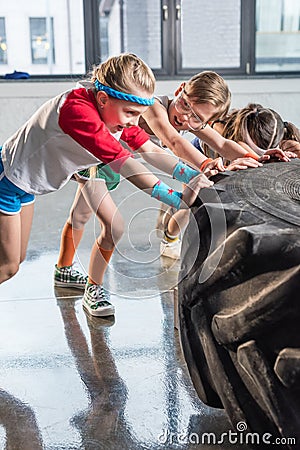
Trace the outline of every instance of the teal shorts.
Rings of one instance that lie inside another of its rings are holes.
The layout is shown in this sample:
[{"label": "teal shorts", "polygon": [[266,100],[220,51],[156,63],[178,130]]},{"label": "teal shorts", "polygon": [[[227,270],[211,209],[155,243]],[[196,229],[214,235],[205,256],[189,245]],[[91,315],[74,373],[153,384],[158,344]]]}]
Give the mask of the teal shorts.
[{"label": "teal shorts", "polygon": [[110,191],[116,189],[120,181],[120,174],[114,172],[109,166],[109,165],[102,163],[101,163],[97,166],[96,170],[96,174],[94,176],[93,172],[93,168],[84,169],[84,170],[78,172],[78,174],[81,179],[88,180],[92,178],[97,179],[102,179],[106,182],[107,188]]}]

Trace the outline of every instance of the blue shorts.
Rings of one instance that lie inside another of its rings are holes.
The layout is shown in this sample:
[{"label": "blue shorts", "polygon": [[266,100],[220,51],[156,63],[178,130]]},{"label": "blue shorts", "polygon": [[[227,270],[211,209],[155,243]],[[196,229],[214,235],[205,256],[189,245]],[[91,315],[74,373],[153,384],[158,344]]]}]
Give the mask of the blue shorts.
[{"label": "blue shorts", "polygon": [[6,214],[11,215],[18,214],[21,210],[22,206],[28,205],[34,202],[35,196],[27,193],[15,185],[7,179],[4,175],[4,170],[2,162],[1,153],[1,146],[0,148],[0,212]]}]

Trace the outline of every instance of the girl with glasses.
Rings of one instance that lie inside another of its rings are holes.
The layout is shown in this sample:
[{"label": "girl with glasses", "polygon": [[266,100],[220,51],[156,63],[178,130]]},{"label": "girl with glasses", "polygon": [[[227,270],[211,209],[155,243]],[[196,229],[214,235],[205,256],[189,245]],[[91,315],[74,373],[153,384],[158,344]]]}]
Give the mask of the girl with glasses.
[{"label": "girl with glasses", "polygon": [[[155,102],[142,116],[139,123],[155,142],[170,149],[175,155],[197,167],[201,167],[208,176],[215,174],[216,170],[225,170],[221,159],[205,159],[205,155],[197,151],[189,141],[183,137],[182,133],[189,131],[214,150],[216,154],[231,161],[237,158],[241,158],[240,163],[244,168],[251,167],[257,167],[261,165],[254,153],[244,148],[237,143],[222,136],[209,125],[214,121],[227,115],[230,105],[231,95],[225,80],[219,75],[212,71],[204,71],[194,76],[186,82],[181,84],[175,93],[175,98],[164,96],[155,97]],[[164,237],[161,244],[161,255],[175,259],[180,258],[180,251],[181,243],[179,239],[180,232],[185,226],[189,218],[187,213],[179,211],[174,214],[170,210],[167,215],[162,211],[163,224],[160,217],[157,224],[157,229],[164,228]],[[282,153],[281,158],[287,159]]]}]

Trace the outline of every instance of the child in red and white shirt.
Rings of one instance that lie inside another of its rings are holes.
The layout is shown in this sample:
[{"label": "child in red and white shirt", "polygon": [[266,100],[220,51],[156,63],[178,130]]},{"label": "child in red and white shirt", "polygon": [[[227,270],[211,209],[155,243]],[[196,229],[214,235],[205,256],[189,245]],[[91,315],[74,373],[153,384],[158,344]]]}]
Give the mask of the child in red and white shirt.
[{"label": "child in red and white shirt", "polygon": [[[59,189],[78,171],[96,166],[100,163],[108,164],[113,171],[121,174],[140,189],[154,197],[178,208],[186,208],[193,203],[200,188],[212,186],[212,182],[203,175],[180,162],[173,156],[151,143],[147,134],[137,126],[139,118],[153,102],[155,80],[151,71],[142,60],[131,54],[123,54],[109,59],[95,68],[91,88],[81,87],[61,94],[43,104],[20,129],[2,145],[0,164],[0,283],[12,277],[19,270],[19,265],[25,258],[32,220],[34,195],[47,193]],[[84,298],[84,305],[93,315],[106,315],[114,313],[114,309],[105,295],[97,274],[103,271],[115,246],[111,239],[112,232],[100,236],[95,244],[95,269],[91,270]],[[118,142],[119,135],[133,151],[139,150],[151,164],[189,184],[182,194],[171,189],[162,182],[140,162],[132,158],[132,153]],[[112,218],[118,213],[104,182],[98,200],[98,210],[107,231],[113,225]]]}]

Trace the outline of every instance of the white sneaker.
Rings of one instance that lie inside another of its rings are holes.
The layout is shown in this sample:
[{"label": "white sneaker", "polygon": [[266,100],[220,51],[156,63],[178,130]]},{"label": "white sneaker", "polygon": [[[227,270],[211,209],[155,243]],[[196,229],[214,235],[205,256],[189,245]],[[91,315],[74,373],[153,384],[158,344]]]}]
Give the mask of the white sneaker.
[{"label": "white sneaker", "polygon": [[181,240],[179,239],[173,242],[169,242],[163,239],[160,244],[160,255],[166,257],[174,259],[180,259],[181,247]]},{"label": "white sneaker", "polygon": [[87,284],[85,290],[83,298],[83,307],[93,316],[105,316],[114,315],[115,309],[113,305],[109,301],[109,293],[100,285]]}]

